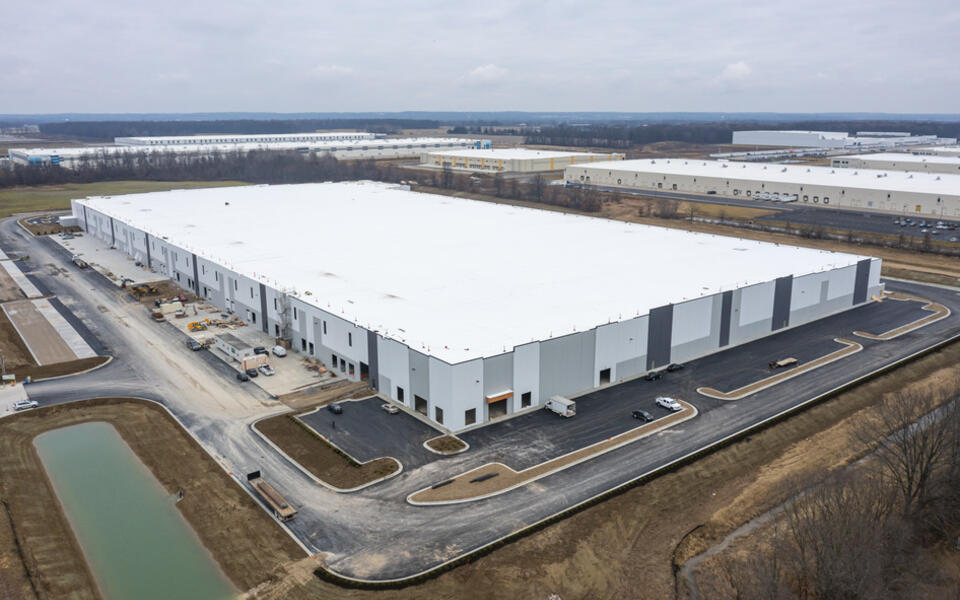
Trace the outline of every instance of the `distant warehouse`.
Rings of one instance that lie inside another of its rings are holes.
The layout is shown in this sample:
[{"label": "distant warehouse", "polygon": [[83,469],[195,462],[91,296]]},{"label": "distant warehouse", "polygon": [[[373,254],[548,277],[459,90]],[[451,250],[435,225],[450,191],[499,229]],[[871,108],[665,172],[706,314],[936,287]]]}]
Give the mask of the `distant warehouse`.
[{"label": "distant warehouse", "polygon": [[940,144],[956,144],[956,138],[939,138],[934,135],[911,135],[905,132],[858,132],[854,137],[845,132],[793,130],[746,130],[733,132],[731,144],[757,146],[819,148],[823,149],[868,148],[880,149],[898,146],[906,146]]},{"label": "distant warehouse", "polygon": [[522,148],[458,150],[449,150],[421,153],[421,165],[475,171],[512,172],[521,173],[560,170],[570,165],[624,159],[625,155],[617,153],[600,153],[538,150]]},{"label": "distant warehouse", "polygon": [[[368,182],[355,182],[186,190],[73,200],[72,213],[89,235],[146,264],[265,333],[290,340],[294,350],[316,358],[349,380],[367,380],[378,392],[454,431],[514,413],[541,407],[553,396],[575,394],[709,354],[865,304],[881,292],[879,259],[684,231],[408,191],[407,187]],[[629,276],[623,265],[634,257],[657,257]],[[256,218],[266,212],[295,218]]]},{"label": "distant warehouse", "polygon": [[226,157],[239,152],[262,151],[326,154],[342,160],[405,158],[417,157],[424,151],[475,148],[482,147],[490,142],[483,140],[452,138],[392,138],[388,139],[369,139],[357,141],[277,142],[214,144],[210,145],[100,146],[57,148],[10,148],[7,155],[13,164],[28,165],[50,165],[68,168],[79,168],[121,159],[142,157],[147,160],[158,157],[171,156],[192,160],[218,155]]},{"label": "distant warehouse", "polygon": [[938,216],[960,217],[960,175],[955,175],[863,169],[851,169],[798,165],[712,161],[676,158],[656,158],[567,167],[564,176],[567,184],[646,190],[661,190],[700,194],[714,194],[727,197],[770,199],[836,207]]},{"label": "distant warehouse", "polygon": [[880,169],[920,172],[960,174],[960,156],[921,155],[902,153],[879,153],[873,154],[834,157],[831,161],[832,167]]},{"label": "distant warehouse", "polygon": [[236,144],[278,143],[294,143],[338,141],[353,141],[370,140],[385,136],[367,132],[305,132],[301,133],[275,134],[244,134],[240,135],[224,134],[177,136],[153,136],[115,137],[113,142],[117,145],[132,146],[174,146],[197,145]]}]

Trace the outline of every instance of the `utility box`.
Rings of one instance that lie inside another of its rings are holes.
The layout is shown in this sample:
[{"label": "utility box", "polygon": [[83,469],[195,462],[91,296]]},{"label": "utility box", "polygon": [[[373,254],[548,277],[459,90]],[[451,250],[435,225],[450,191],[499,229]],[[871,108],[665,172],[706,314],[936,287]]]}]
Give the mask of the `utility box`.
[{"label": "utility box", "polygon": [[219,334],[214,337],[214,346],[235,360],[242,363],[245,359],[254,355],[254,347],[231,334]]}]

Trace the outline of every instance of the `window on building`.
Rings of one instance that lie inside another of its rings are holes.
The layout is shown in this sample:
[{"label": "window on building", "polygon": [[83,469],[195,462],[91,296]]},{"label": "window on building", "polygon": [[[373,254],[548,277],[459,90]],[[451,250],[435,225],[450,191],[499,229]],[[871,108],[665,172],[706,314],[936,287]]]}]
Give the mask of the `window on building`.
[{"label": "window on building", "polygon": [[302,351],[306,351],[307,347],[307,343],[306,339],[302,338],[301,339],[301,347]]},{"label": "window on building", "polygon": [[275,337],[280,337],[280,328],[278,324],[276,324],[274,325]]},{"label": "window on building", "polygon": [[237,280],[235,280],[233,281],[234,285],[234,290],[237,291],[238,289],[238,284]]},{"label": "window on building", "polygon": [[322,323],[322,330],[324,335],[328,334],[327,333],[327,323],[328,322],[324,321]]},{"label": "window on building", "polygon": [[465,411],[464,417],[464,421],[465,425],[471,425],[476,423],[476,409],[472,408]]},{"label": "window on building", "polygon": [[443,424],[443,409],[439,407],[435,407],[435,419],[437,423]]},{"label": "window on building", "polygon": [[297,320],[298,318],[298,312],[297,307],[294,307],[293,310],[293,314],[294,320]]},{"label": "window on building", "polygon": [[250,298],[253,298],[254,296],[254,290],[252,286],[250,289]]},{"label": "window on building", "polygon": [[352,347],[352,333],[350,332],[348,332],[348,346]]},{"label": "window on building", "polygon": [[277,298],[274,298],[273,301],[273,306],[275,311],[278,310],[278,305]]},{"label": "window on building", "polygon": [[532,405],[532,392],[525,392],[521,394],[521,407],[524,408],[528,407]]},{"label": "window on building", "polygon": [[336,355],[335,354],[331,354],[331,364],[334,368],[336,367],[338,363],[338,359]]}]

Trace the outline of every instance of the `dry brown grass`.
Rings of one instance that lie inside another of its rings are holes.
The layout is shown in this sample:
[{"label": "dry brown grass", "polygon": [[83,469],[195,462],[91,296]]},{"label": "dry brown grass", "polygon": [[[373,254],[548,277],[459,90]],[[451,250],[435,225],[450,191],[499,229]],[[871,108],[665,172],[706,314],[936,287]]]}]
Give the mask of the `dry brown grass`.
[{"label": "dry brown grass", "polygon": [[380,458],[364,463],[356,463],[335,449],[289,415],[281,415],[258,422],[255,427],[294,460],[319,479],[331,486],[343,490],[354,488],[385,477],[396,472],[400,465],[392,458]]}]

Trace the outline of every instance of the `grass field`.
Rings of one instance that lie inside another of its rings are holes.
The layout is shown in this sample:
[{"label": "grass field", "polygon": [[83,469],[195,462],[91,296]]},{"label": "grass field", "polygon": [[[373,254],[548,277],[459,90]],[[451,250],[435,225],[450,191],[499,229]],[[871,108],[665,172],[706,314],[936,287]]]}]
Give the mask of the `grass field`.
[{"label": "grass field", "polygon": [[20,187],[0,189],[0,217],[6,217],[16,213],[47,210],[60,210],[69,209],[71,199],[100,195],[117,195],[177,189],[186,189],[246,185],[246,183],[237,181],[114,181],[83,184],[69,184]]}]

